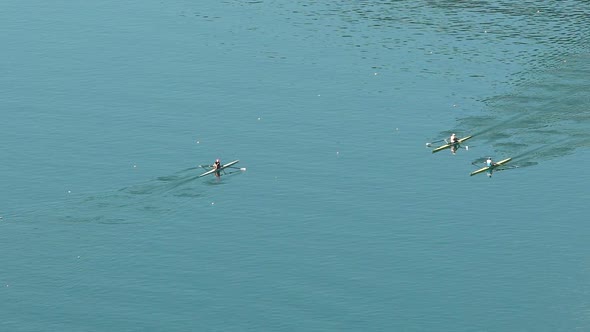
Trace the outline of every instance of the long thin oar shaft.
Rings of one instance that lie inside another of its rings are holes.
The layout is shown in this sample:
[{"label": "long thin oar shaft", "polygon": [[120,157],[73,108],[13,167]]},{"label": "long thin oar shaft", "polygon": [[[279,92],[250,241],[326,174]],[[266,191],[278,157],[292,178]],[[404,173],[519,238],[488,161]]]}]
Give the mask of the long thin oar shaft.
[{"label": "long thin oar shaft", "polygon": [[431,142],[428,142],[427,141],[426,146],[430,147],[433,143],[436,143],[444,141],[446,142],[446,140],[442,139],[440,140],[439,140]]}]

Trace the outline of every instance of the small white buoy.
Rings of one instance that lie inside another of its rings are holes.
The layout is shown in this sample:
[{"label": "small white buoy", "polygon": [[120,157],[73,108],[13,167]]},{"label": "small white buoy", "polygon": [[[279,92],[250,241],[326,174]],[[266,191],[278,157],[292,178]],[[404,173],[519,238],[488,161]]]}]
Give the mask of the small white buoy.
[{"label": "small white buoy", "polygon": [[196,143],[197,144],[199,144],[201,142],[197,140]]},{"label": "small white buoy", "polygon": [[339,151],[337,151],[336,154],[339,155]]},{"label": "small white buoy", "polygon": [[260,119],[262,118],[258,117],[258,121],[262,120]]},{"label": "small white buoy", "polygon": [[318,97],[322,95],[318,94]]},{"label": "small white buoy", "polygon": [[133,165],[134,168],[137,168],[137,165]]},{"label": "small white buoy", "polygon": [[68,193],[71,193],[70,189],[69,191],[68,189]]},{"label": "small white buoy", "polygon": [[211,205],[214,205],[216,203],[212,202]]},{"label": "small white buoy", "polygon": [[374,75],[377,76],[379,74],[375,72]]}]

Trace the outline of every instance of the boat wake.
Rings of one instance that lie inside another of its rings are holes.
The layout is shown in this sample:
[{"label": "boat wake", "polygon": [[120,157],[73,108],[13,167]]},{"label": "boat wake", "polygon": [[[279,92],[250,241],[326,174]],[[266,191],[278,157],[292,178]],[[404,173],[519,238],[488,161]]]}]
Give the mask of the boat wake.
[{"label": "boat wake", "polygon": [[21,211],[16,211],[5,219],[9,220],[21,221],[47,219],[71,223],[93,223],[116,224],[138,222],[138,215],[148,216],[159,219],[166,217],[186,204],[190,204],[204,195],[203,191],[190,184],[197,180],[200,168],[192,167],[177,172],[173,174],[159,177],[140,184],[125,187],[113,191],[89,192],[77,194],[70,194],[64,199],[45,202],[40,202]]}]

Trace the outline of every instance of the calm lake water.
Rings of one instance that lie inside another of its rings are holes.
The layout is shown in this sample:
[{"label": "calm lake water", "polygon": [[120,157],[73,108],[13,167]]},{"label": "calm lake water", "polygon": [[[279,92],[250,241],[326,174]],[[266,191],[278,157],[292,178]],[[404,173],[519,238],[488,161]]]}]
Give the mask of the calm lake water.
[{"label": "calm lake water", "polygon": [[[0,41],[3,46],[0,107],[2,148],[0,214],[0,331],[584,331],[590,329],[589,183],[590,111],[590,8],[586,1],[498,1],[494,2],[418,1],[373,2],[261,1],[62,1],[6,0],[0,6]],[[425,145],[454,133],[473,136],[454,156],[448,149],[433,155]],[[198,176],[216,157],[246,169],[220,178]],[[506,171],[469,176],[489,156],[497,160],[513,157]]]}]

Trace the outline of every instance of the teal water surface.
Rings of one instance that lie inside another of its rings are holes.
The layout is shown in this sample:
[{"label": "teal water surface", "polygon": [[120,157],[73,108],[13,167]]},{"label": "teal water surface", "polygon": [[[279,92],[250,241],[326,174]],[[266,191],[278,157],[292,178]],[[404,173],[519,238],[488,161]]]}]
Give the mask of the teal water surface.
[{"label": "teal water surface", "polygon": [[[588,5],[585,1],[460,2],[448,1],[346,2],[216,1],[48,2],[7,0],[0,6],[3,52],[0,105],[3,146],[0,234],[0,330],[13,331],[568,331],[590,329],[588,219],[589,88]],[[434,154],[424,145],[453,133],[475,136],[455,156],[447,150]],[[247,169],[227,176],[199,178],[200,166],[219,158]],[[468,174],[488,155],[497,160],[512,157],[513,169],[472,177]]]}]

